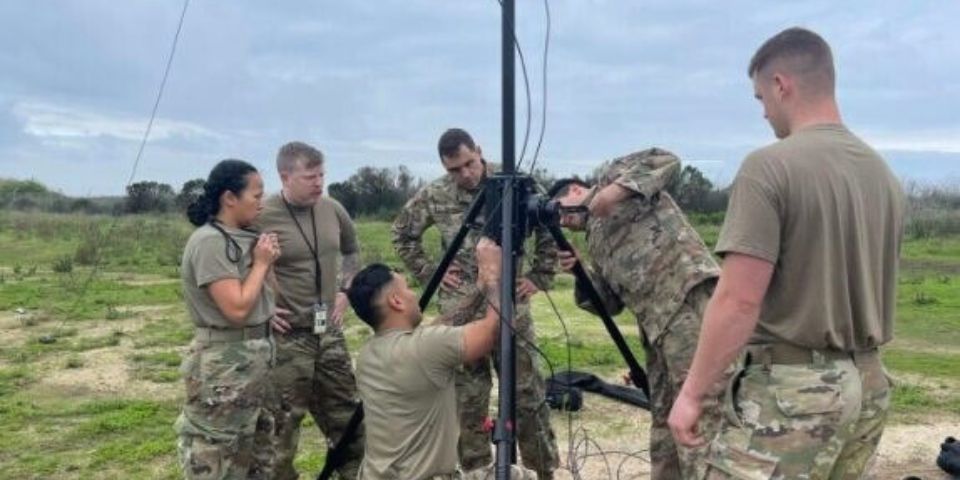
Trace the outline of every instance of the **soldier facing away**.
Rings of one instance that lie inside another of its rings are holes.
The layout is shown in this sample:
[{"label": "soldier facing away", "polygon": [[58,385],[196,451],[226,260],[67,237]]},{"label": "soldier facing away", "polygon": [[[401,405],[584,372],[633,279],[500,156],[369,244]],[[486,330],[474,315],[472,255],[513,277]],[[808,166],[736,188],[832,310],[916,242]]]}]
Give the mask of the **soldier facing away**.
[{"label": "soldier facing away", "polygon": [[[437,263],[426,254],[422,241],[424,231],[435,225],[440,232],[442,248],[446,249],[451,243],[484,179],[493,169],[483,159],[481,150],[466,131],[454,128],[446,131],[438,141],[438,152],[442,163],[448,174],[423,187],[404,207],[392,226],[393,244],[400,258],[422,284],[427,283]],[[517,439],[523,464],[537,473],[541,479],[550,479],[559,462],[555,436],[549,421],[549,408],[544,401],[545,385],[539,373],[537,353],[529,346],[537,341],[530,312],[529,297],[541,290],[550,288],[556,262],[556,247],[546,230],[539,229],[534,232],[535,242],[531,268],[526,273],[518,272],[516,318],[517,349],[516,353]],[[460,460],[465,469],[475,469],[491,463],[491,435],[482,427],[488,414],[492,384],[490,358],[484,358],[465,366],[457,372],[456,389],[461,426],[459,444]],[[467,297],[476,290],[477,266],[474,250],[479,238],[478,229],[473,229],[468,234],[453,263],[444,275],[438,297],[438,303],[441,314],[451,313]],[[477,309],[463,321],[481,318],[485,310]],[[483,224],[483,218],[478,218],[476,223]]]},{"label": "soldier facing away", "polygon": [[[657,479],[699,478],[705,468],[705,449],[677,447],[666,424],[669,410],[684,380],[692,359],[706,303],[714,287],[719,270],[708,250],[673,199],[664,189],[679,170],[679,159],[669,151],[653,148],[615,159],[602,169],[595,186],[576,179],[559,180],[551,189],[550,195],[562,205],[561,226],[576,230],[584,230],[591,260],[585,267],[607,310],[614,315],[627,308],[637,319],[646,356],[652,420],[650,440],[651,477]],[[717,383],[705,406],[704,430],[708,433],[718,430],[720,419],[719,402],[723,384]],[[579,307],[595,311],[578,281],[574,293]],[[570,272],[578,256],[574,252],[560,251],[560,264]]]},{"label": "soldier facing away", "polygon": [[903,191],[883,159],[842,124],[835,96],[835,73],[830,47],[816,32],[792,27],[765,41],[751,60],[748,72],[766,117],[779,141],[748,154],[733,182],[729,206],[716,249],[723,257],[721,278],[709,305],[691,371],[673,407],[669,422],[676,439],[684,445],[702,444],[697,428],[703,394],[718,376],[718,368],[745,350],[737,385],[731,385],[728,408],[732,412],[711,444],[709,478],[771,478],[854,479],[863,475],[879,441],[889,406],[890,391],[877,348],[892,339],[897,268],[902,235],[904,203]]},{"label": "soldier facing away", "polygon": [[[308,411],[330,445],[340,440],[357,405],[356,382],[341,325],[344,311],[348,303],[344,290],[359,267],[359,247],[353,223],[346,211],[336,200],[323,196],[324,156],[318,149],[301,142],[292,142],[280,147],[276,161],[283,188],[281,193],[266,199],[263,213],[256,222],[259,230],[276,234],[283,252],[274,265],[278,311],[280,315],[272,321],[276,333],[277,359],[272,377],[280,398],[277,408],[278,479],[285,480],[298,478],[293,462],[298,448],[300,424]],[[363,455],[362,426],[349,441],[345,463],[337,470],[342,478],[355,479]]]}]

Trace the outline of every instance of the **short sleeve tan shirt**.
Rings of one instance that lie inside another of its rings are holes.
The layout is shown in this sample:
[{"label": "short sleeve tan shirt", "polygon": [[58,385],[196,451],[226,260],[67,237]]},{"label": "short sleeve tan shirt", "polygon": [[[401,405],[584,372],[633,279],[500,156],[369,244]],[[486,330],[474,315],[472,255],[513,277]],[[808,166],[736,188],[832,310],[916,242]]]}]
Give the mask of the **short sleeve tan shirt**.
[{"label": "short sleeve tan shirt", "polygon": [[[224,231],[234,240],[241,249],[238,261],[234,262],[227,255],[227,238],[213,227],[207,224],[197,228],[189,238],[184,249],[181,266],[181,273],[184,297],[187,309],[194,324],[201,327],[236,328],[221,312],[211,296],[207,287],[218,280],[233,279],[243,281],[249,273],[252,265],[252,249],[257,240],[257,235],[251,231],[222,227]],[[273,293],[264,285],[255,305],[250,311],[245,322],[246,327],[264,324],[274,313]]]},{"label": "short sleeve tan shirt", "polygon": [[895,304],[895,288],[903,226],[904,198],[899,182],[879,155],[842,125],[828,124],[803,129],[774,144],[751,153],[745,160],[733,183],[726,217],[716,248],[717,254],[738,253],[757,257],[775,264],[773,276],[764,300],[754,341],[781,341],[811,348],[828,348],[850,351],[874,348],[892,339]]},{"label": "short sleeve tan shirt", "polygon": [[458,462],[457,446],[459,435],[459,427],[454,381],[455,369],[461,364],[463,328],[433,325],[409,330],[392,330],[378,333],[363,345],[357,359],[357,386],[365,411],[365,453],[359,477],[364,480],[397,479],[421,479],[436,475],[454,473]]},{"label": "short sleeve tan shirt", "polygon": [[[319,301],[332,306],[338,287],[339,263],[341,256],[357,252],[359,248],[354,224],[341,204],[332,198],[321,197],[312,208],[291,205],[288,211],[280,195],[273,195],[264,202],[264,208],[255,223],[258,231],[277,233],[280,242],[281,256],[274,264],[273,268],[278,284],[277,305],[293,312],[292,323],[296,326],[312,326],[313,304]],[[311,247],[317,251],[320,263],[320,292],[316,287],[316,267]],[[317,232],[317,246],[314,245],[313,228],[315,224]]]}]

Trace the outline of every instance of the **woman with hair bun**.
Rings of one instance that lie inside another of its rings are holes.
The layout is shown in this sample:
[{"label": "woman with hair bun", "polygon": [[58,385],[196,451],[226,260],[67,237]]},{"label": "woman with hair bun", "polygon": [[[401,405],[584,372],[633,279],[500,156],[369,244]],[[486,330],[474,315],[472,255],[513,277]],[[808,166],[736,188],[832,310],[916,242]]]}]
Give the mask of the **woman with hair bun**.
[{"label": "woman with hair bun", "polygon": [[268,324],[275,310],[272,292],[266,286],[265,279],[280,251],[276,237],[247,230],[262,209],[263,181],[254,166],[240,160],[227,159],[218,163],[210,173],[201,196],[188,207],[187,217],[197,227],[185,245],[181,267],[184,297],[190,317],[195,325],[195,336],[181,367],[186,385],[185,404],[175,426],[179,436],[178,455],[186,479],[239,479],[272,477],[273,456],[269,437],[275,424],[268,408],[274,395],[269,378],[274,356],[274,345]]}]

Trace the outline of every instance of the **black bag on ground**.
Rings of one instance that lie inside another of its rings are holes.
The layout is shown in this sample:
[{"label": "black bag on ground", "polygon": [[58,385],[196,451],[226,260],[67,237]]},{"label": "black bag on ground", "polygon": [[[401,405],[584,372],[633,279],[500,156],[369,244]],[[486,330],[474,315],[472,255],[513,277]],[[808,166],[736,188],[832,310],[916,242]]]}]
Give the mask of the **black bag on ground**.
[{"label": "black bag on ground", "polygon": [[941,469],[950,474],[955,478],[960,478],[960,443],[954,437],[950,436],[941,444],[941,451],[937,459],[937,464]]},{"label": "black bag on ground", "polygon": [[[578,411],[582,405],[582,398],[571,399],[564,409],[563,395],[570,391],[576,391],[578,398],[581,390],[599,394],[616,400],[649,410],[649,399],[639,388],[609,384],[593,374],[573,371],[567,371],[558,373],[547,379],[547,402],[555,409]],[[554,392],[554,400],[551,400],[551,391]]]}]

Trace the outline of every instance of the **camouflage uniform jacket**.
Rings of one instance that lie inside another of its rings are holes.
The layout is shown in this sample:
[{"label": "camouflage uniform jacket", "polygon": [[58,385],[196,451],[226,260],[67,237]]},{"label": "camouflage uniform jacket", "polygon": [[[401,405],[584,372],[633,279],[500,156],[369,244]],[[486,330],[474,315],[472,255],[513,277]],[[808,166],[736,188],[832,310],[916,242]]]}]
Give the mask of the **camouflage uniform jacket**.
[{"label": "camouflage uniform jacket", "polygon": [[[719,276],[719,268],[698,234],[688,221],[674,200],[664,189],[679,170],[679,159],[669,151],[653,148],[615,159],[601,170],[597,183],[599,189],[614,183],[636,193],[616,206],[612,214],[604,218],[589,217],[586,235],[591,266],[587,269],[609,312],[614,316],[626,307],[634,314],[650,342],[654,342],[669,326],[670,320],[682,305],[688,291],[705,280]],[[594,311],[580,285],[576,289],[577,305],[589,311]]]},{"label": "camouflage uniform jacket", "polygon": [[[417,279],[424,285],[428,282],[439,261],[428,256],[423,247],[422,234],[431,226],[437,226],[441,237],[441,248],[445,251],[453,240],[478,190],[470,191],[458,187],[449,175],[444,175],[425,186],[408,201],[392,225],[392,242],[399,256]],[[518,276],[526,271],[526,276],[543,291],[550,288],[557,264],[557,246],[545,229],[539,228],[534,231],[534,244],[529,269],[525,269],[523,265],[518,265]],[[483,216],[482,210],[475,220],[476,228],[471,228],[454,260],[463,269],[461,290],[455,296],[466,296],[476,289],[477,271],[475,248],[482,234]],[[441,289],[439,293],[441,298],[450,294]],[[488,166],[488,171],[494,170]]]}]

